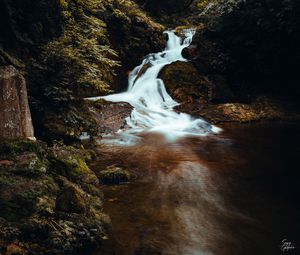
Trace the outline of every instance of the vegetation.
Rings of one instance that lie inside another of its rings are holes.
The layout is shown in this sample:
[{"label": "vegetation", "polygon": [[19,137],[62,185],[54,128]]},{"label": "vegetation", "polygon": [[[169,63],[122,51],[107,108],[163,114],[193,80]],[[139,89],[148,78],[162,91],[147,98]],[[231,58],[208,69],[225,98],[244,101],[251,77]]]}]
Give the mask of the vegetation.
[{"label": "vegetation", "polygon": [[[51,148],[47,147],[42,143],[27,142],[22,140],[17,141],[2,140],[0,145],[1,151],[0,156],[0,239],[0,251],[5,253],[8,246],[29,242],[34,245],[22,246],[22,254],[40,254],[41,249],[45,249],[42,254],[64,254],[100,242],[104,231],[104,225],[109,227],[109,218],[102,213],[102,194],[97,187],[98,179],[87,165],[87,161],[91,159],[90,153],[82,149],[57,143]],[[37,172],[41,167],[37,162],[43,162],[44,171]],[[84,231],[91,231],[85,236],[78,234]]]}]

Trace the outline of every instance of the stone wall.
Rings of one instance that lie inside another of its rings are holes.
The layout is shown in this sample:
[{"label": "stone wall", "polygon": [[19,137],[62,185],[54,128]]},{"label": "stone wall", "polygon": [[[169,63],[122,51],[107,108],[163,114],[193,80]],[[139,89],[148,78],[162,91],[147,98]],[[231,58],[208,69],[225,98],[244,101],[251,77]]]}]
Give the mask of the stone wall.
[{"label": "stone wall", "polygon": [[5,138],[17,138],[21,137],[28,138],[34,138],[34,133],[28,101],[27,91],[26,84],[24,77],[12,66],[5,66],[0,68],[0,137]]}]

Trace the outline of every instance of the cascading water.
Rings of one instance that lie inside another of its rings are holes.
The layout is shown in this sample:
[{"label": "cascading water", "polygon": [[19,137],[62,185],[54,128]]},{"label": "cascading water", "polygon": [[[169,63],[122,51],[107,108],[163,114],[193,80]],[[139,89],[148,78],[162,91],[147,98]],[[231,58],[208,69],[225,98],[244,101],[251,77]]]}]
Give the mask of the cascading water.
[{"label": "cascading water", "polygon": [[192,135],[195,136],[204,136],[210,134],[219,132],[220,129],[210,124],[202,119],[193,119],[190,115],[183,113],[177,113],[172,109],[179,104],[171,98],[166,89],[163,80],[159,79],[158,76],[163,67],[177,61],[188,61],[182,57],[182,50],[190,45],[195,31],[194,29],[188,29],[184,31],[185,38],[183,39],[176,35],[174,31],[166,31],[168,38],[167,46],[165,50],[159,53],[153,53],[146,56],[141,65],[137,66],[129,76],[128,85],[128,89],[125,93],[114,94],[102,97],[98,97],[88,98],[88,100],[93,100],[104,99],[113,102],[127,102],[134,107],[130,117],[125,120],[130,128],[122,132],[128,135],[137,134],[143,132],[157,132],[162,134],[169,140],[174,140],[180,137]]}]

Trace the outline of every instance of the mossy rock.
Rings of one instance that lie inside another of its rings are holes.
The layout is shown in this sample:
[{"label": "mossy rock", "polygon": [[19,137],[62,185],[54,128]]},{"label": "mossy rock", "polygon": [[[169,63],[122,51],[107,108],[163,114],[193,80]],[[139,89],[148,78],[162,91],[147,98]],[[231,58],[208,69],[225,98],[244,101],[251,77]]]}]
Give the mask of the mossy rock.
[{"label": "mossy rock", "polygon": [[39,176],[46,173],[48,166],[49,162],[45,159],[44,158],[40,159],[37,155],[36,153],[30,152],[26,153],[26,152],[22,154],[15,157],[15,162],[14,166],[12,170],[15,174],[28,175],[35,176]]},{"label": "mossy rock", "polygon": [[56,210],[68,213],[76,213],[83,214],[87,212],[87,204],[85,201],[86,199],[83,192],[78,188],[73,185],[71,185],[62,190],[64,191],[57,197],[56,202]]},{"label": "mossy rock", "polygon": [[129,182],[130,179],[132,179],[132,176],[128,171],[121,168],[119,167],[111,166],[100,172],[99,171],[98,176],[99,178],[101,183],[104,184],[112,185],[116,184],[120,184]]},{"label": "mossy rock", "polygon": [[26,139],[14,139],[10,140],[1,140],[0,143],[0,158],[13,158],[18,155],[22,154],[24,152],[29,153],[27,152],[32,152],[37,154],[39,156],[43,156],[46,154],[46,150],[47,148],[45,143],[41,142],[40,141],[36,142]]},{"label": "mossy rock", "polygon": [[52,155],[50,159],[52,169],[57,173],[66,177],[70,180],[78,184],[84,185],[91,184],[98,184],[99,180],[95,174],[88,166],[85,160],[87,159],[88,155],[86,152],[69,146],[70,147],[59,148],[53,149]]}]

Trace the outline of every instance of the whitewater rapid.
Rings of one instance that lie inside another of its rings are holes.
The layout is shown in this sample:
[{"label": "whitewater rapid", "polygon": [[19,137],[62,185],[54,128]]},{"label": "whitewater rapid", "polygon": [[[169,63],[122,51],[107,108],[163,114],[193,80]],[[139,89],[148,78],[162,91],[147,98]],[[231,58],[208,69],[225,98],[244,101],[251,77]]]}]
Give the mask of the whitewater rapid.
[{"label": "whitewater rapid", "polygon": [[133,110],[130,116],[126,118],[126,122],[129,128],[118,132],[127,135],[133,135],[145,132],[157,132],[162,134],[169,140],[175,140],[180,137],[189,136],[204,136],[215,133],[217,133],[221,130],[200,118],[196,119],[187,114],[175,112],[173,108],[179,104],[171,98],[167,91],[164,83],[162,79],[158,78],[160,72],[165,66],[177,61],[188,61],[182,55],[182,50],[190,45],[195,31],[194,29],[187,29],[183,31],[184,35],[183,39],[176,35],[174,31],[168,31],[164,32],[168,37],[167,45],[164,51],[157,53],[152,53],[146,56],[141,65],[135,67],[128,77],[128,88],[126,92],[100,97],[96,97],[88,98],[88,100],[95,100],[102,99],[113,102],[126,102],[133,106]]}]

